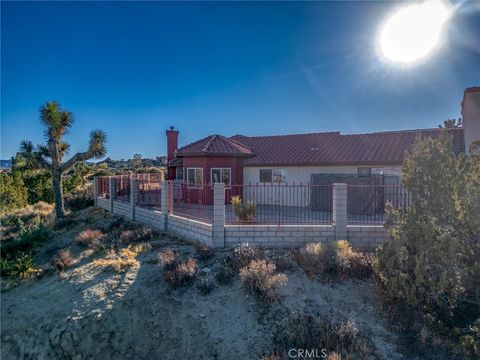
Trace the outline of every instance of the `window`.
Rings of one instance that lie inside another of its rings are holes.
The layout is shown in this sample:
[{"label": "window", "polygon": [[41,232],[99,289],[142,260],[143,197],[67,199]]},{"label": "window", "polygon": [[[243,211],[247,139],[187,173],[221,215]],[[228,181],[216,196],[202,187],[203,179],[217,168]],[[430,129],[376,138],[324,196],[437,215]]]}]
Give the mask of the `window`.
[{"label": "window", "polygon": [[359,167],[357,171],[358,171],[358,177],[370,177],[371,175],[371,168],[367,167]]},{"label": "window", "polygon": [[286,181],[286,170],[284,169],[273,169],[273,182],[276,183],[285,183]]},{"label": "window", "polygon": [[203,168],[187,168],[187,174],[188,188],[203,188]]},{"label": "window", "polygon": [[260,169],[259,172],[259,178],[261,183],[271,183],[272,181],[272,169]]},{"label": "window", "polygon": [[259,174],[260,182],[263,183],[285,183],[286,181],[286,170],[284,169],[261,169],[259,170]]},{"label": "window", "polygon": [[211,171],[211,184],[215,183],[224,182],[226,188],[230,188],[231,184],[231,168],[212,168]]},{"label": "window", "polygon": [[178,180],[183,180],[184,178],[184,171],[183,167],[177,167],[176,170],[176,174],[175,179]]}]

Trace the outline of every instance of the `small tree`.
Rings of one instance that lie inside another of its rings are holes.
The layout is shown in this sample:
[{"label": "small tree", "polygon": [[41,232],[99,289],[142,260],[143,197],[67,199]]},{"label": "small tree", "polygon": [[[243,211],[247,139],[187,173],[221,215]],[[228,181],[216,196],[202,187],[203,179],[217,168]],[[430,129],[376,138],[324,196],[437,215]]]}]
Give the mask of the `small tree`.
[{"label": "small tree", "polygon": [[94,130],[90,131],[89,147],[87,151],[77,153],[68,160],[64,162],[62,157],[68,152],[70,145],[63,140],[63,136],[69,131],[74,122],[72,113],[64,109],[55,101],[49,101],[40,108],[40,119],[45,128],[46,144],[38,147],[37,152],[42,159],[49,159],[44,163],[52,173],[52,184],[54,195],[56,216],[58,220],[65,216],[65,212],[63,198],[62,175],[73,167],[76,163],[85,161],[92,158],[101,158],[105,156],[106,152],[105,141],[106,143],[106,134],[101,130]]},{"label": "small tree", "polygon": [[[462,154],[456,155],[453,150],[452,140],[445,130],[439,139],[417,139],[404,162],[402,169],[404,184],[410,193],[412,201],[408,213],[402,213],[389,208],[389,219],[386,224],[391,234],[391,240],[382,246],[377,252],[377,261],[374,268],[390,296],[421,310],[432,323],[441,324],[448,329],[463,328],[464,334],[469,334],[469,328],[480,314],[480,252],[480,157],[473,154],[469,158]],[[457,320],[462,318],[470,320],[466,326]],[[480,350],[480,340],[476,345]]]}]

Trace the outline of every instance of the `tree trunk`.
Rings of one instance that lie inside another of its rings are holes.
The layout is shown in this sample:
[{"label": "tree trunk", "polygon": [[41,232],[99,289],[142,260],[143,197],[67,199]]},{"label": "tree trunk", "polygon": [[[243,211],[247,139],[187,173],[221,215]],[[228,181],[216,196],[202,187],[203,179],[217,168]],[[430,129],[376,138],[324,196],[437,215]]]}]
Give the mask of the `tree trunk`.
[{"label": "tree trunk", "polygon": [[52,167],[52,179],[54,194],[55,204],[55,208],[56,216],[57,220],[61,219],[65,217],[65,213],[63,197],[62,174],[60,171],[60,169]]}]

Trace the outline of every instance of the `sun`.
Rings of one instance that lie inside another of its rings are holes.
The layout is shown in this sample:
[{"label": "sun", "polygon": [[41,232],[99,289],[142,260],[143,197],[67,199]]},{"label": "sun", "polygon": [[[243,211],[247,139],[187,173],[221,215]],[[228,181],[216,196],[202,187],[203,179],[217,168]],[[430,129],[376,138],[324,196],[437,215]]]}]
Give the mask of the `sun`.
[{"label": "sun", "polygon": [[431,0],[422,3],[418,3],[402,7],[389,17],[382,27],[379,38],[379,43],[382,54],[389,60],[398,63],[409,64],[426,57],[439,45],[441,38],[443,27],[453,13],[449,5],[439,0]]}]

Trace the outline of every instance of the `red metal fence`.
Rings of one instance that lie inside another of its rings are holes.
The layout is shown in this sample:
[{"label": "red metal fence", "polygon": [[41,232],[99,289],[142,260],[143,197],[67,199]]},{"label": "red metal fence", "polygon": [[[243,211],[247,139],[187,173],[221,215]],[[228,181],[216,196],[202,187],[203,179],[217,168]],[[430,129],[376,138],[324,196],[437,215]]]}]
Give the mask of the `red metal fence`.
[{"label": "red metal fence", "polygon": [[347,203],[348,223],[355,224],[371,224],[373,223],[380,224],[384,223],[387,217],[386,208],[386,204],[390,203],[395,210],[407,211],[410,205],[411,200],[410,195],[402,185],[347,185]]},{"label": "red metal fence", "polygon": [[[332,224],[333,206],[333,185],[291,184],[282,183],[278,184],[265,183],[263,184],[254,184],[232,185],[225,190],[225,220],[227,224]],[[394,208],[405,212],[410,204],[410,195],[402,185],[347,185],[347,220],[349,224],[383,224],[387,217],[385,204],[390,203]],[[209,222],[213,221],[213,187],[210,183],[195,187],[184,182],[175,181],[171,185],[173,189],[173,214],[192,219]],[[161,185],[162,177],[158,174],[115,175],[116,184],[114,197],[116,201],[130,202],[130,177],[135,176],[137,180],[137,189],[132,190],[138,192],[136,205],[161,209]],[[109,199],[109,177],[98,177],[98,195]]]},{"label": "red metal fence", "polygon": [[146,177],[141,179],[137,179],[137,192],[138,190],[137,199],[137,205],[140,206],[150,207],[160,209],[161,205],[161,182],[159,178],[148,178]]},{"label": "red metal fence", "polygon": [[[226,222],[232,224],[245,223],[258,224],[327,224],[332,222],[332,185],[292,184],[282,183],[278,184],[264,183],[262,184],[255,184],[233,185],[226,190]],[[234,204],[236,198],[237,204]]]},{"label": "red metal fence", "polygon": [[107,176],[99,176],[98,179],[98,196],[101,197],[106,198],[108,199],[110,195],[109,194],[109,177]]},{"label": "red metal fence", "polygon": [[210,184],[203,184],[197,187],[191,187],[186,182],[173,182],[173,214],[184,217],[197,220],[209,222],[213,222],[213,186]]}]

